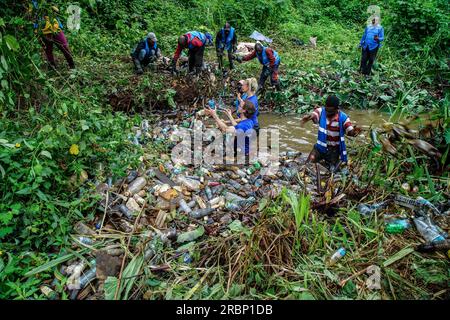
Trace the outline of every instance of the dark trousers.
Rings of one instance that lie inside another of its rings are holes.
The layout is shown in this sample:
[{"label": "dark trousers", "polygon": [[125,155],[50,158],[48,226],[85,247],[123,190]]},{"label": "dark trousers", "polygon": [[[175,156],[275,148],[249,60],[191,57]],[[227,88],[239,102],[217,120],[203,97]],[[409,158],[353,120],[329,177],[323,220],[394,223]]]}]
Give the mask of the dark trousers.
[{"label": "dark trousers", "polygon": [[370,50],[368,48],[364,49],[362,49],[362,53],[360,70],[362,74],[369,75],[371,74],[371,70],[376,57],[378,50],[378,46],[376,49]]},{"label": "dark trousers", "polygon": [[[217,48],[217,50],[216,50],[219,63],[219,68],[222,69],[223,69],[223,59],[225,48],[221,47],[223,48]],[[231,49],[229,50],[227,50],[230,69],[231,71],[234,67],[233,62],[233,53]]]},{"label": "dark trousers", "polygon": [[258,91],[262,90],[268,77],[270,77],[270,79],[271,85],[275,86],[278,90],[280,86],[278,74],[279,63],[278,65],[276,65],[272,68],[266,67],[268,66],[263,66],[263,68],[259,79],[258,86]]},{"label": "dark trousers", "polygon": [[55,44],[63,54],[68,64],[71,69],[75,68],[74,61],[70,51],[68,43],[63,32],[61,31],[56,34],[52,34],[44,35],[42,38],[47,59],[51,65],[55,67],[56,65],[53,53],[53,47]]},{"label": "dark trousers", "polygon": [[193,72],[195,66],[196,70],[196,73],[200,72],[203,65],[204,47],[203,45],[203,47],[191,49],[189,51],[189,61],[188,59],[189,65],[189,72]]}]

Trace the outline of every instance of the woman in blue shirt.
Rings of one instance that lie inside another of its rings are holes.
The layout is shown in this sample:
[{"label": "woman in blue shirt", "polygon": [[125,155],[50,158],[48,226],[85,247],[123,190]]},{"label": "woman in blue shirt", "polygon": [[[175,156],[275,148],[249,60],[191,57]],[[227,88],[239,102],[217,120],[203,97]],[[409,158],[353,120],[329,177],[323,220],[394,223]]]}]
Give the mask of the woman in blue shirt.
[{"label": "woman in blue shirt", "polygon": [[365,75],[370,75],[371,73],[372,66],[375,60],[378,50],[381,46],[381,43],[384,39],[384,31],[383,27],[379,24],[380,18],[378,17],[374,17],[371,24],[366,27],[363,35],[360,42],[359,47],[362,48],[362,53],[360,69],[361,73]]},{"label": "woman in blue shirt", "polygon": [[[237,135],[239,130],[243,130],[240,132],[246,134],[245,141],[244,151],[246,156],[249,155],[250,147],[250,140],[248,136],[252,134],[250,130],[254,129],[254,122],[251,120],[255,113],[255,107],[253,103],[246,99],[242,108],[240,108],[241,114],[239,123],[234,119],[233,119],[231,110],[227,110],[226,113],[228,117],[232,124],[232,126],[228,126],[224,121],[219,118],[217,114],[215,109],[205,109],[205,114],[210,115],[215,121],[221,131],[225,133],[231,133]],[[238,151],[237,144],[235,141],[235,156]],[[256,138],[256,134],[252,137]]]},{"label": "woman in blue shirt", "polygon": [[259,136],[259,121],[258,123],[259,108],[258,99],[255,93],[258,87],[257,79],[253,78],[248,79],[239,81],[239,92],[236,100],[235,101],[236,113],[239,119],[235,120],[238,124],[242,119],[242,109],[244,105],[247,100],[253,103],[255,108],[255,112],[251,119],[254,124],[254,128]]}]

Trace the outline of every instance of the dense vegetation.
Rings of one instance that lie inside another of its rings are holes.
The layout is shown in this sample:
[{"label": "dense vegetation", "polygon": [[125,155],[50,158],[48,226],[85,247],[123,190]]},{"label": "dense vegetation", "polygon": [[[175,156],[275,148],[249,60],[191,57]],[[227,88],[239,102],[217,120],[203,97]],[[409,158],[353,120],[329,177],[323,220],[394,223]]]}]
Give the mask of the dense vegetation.
[{"label": "dense vegetation", "polygon": [[[23,277],[26,272],[46,262],[70,245],[69,235],[74,221],[92,218],[96,208],[97,199],[85,183],[79,191],[87,173],[90,179],[101,179],[107,175],[124,176],[127,169],[135,166],[143,152],[128,139],[130,128],[141,121],[141,112],[147,112],[149,105],[173,106],[174,91],[162,76],[135,78],[128,56],[132,46],[149,31],[156,32],[164,55],[170,56],[174,50],[177,37],[183,32],[194,29],[215,33],[227,19],[237,29],[239,38],[243,40],[255,29],[274,39],[273,45],[281,54],[283,61],[281,72],[283,91],[266,95],[266,106],[275,106],[278,110],[304,113],[322,101],[324,93],[337,93],[347,107],[383,109],[397,115],[411,115],[430,111],[440,122],[435,141],[445,155],[442,164],[445,168],[450,140],[448,83],[449,67],[448,61],[449,33],[448,22],[449,2],[444,0],[425,0],[415,1],[389,0],[380,4],[382,23],[386,31],[386,42],[379,55],[372,81],[365,81],[356,74],[360,53],[356,48],[369,14],[365,11],[372,2],[364,0],[317,1],[309,0],[246,1],[228,0],[176,0],[166,1],[84,0],[76,2],[82,9],[81,28],[78,32],[65,31],[77,65],[77,70],[68,71],[62,58],[58,60],[60,68],[56,71],[47,67],[38,38],[33,31],[33,17],[28,11],[29,1],[16,1],[0,7],[0,298],[18,298],[39,297],[38,286],[50,273],[35,277]],[[309,298],[309,294],[298,290],[300,283],[288,283],[287,279],[269,285],[281,292],[253,293],[253,297],[286,297]],[[405,176],[423,178],[423,196],[444,201],[446,196],[428,184],[431,180],[429,174],[412,168]],[[267,213],[281,232],[291,229],[269,214],[290,206],[286,196]],[[311,36],[317,36],[318,48],[312,52],[291,42],[293,38],[306,40]],[[401,165],[398,159],[387,160],[380,157],[372,162],[370,170]],[[255,75],[260,69],[256,62],[238,66],[237,75]],[[376,242],[380,239],[361,225],[356,215],[351,214],[351,220],[358,225],[359,235]],[[128,110],[113,104],[111,98],[125,96],[130,100]],[[319,252],[304,260],[304,266],[312,272]],[[53,1],[60,9],[60,17],[66,22],[66,1]],[[315,283],[316,289],[325,292],[315,298],[333,298],[321,283]],[[256,270],[249,283],[261,283],[262,270]],[[205,294],[197,297],[222,297],[218,292],[205,290]],[[418,159],[414,168],[422,167],[425,160]],[[213,49],[208,51],[208,60],[214,59]],[[242,288],[236,286],[234,296],[239,296]],[[50,1],[41,1],[43,6],[50,6]],[[324,234],[327,226],[319,226]],[[438,262],[436,268],[446,269]],[[234,293],[227,291],[227,296],[232,297]],[[300,233],[300,227],[291,226]],[[171,297],[184,297],[182,293]],[[251,264],[251,256],[245,262]]]}]

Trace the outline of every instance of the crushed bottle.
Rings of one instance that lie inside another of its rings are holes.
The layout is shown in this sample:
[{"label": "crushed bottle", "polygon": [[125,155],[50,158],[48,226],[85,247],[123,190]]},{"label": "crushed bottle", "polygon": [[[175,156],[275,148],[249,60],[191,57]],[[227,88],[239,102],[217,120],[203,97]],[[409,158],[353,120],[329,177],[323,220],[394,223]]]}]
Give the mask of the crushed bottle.
[{"label": "crushed bottle", "polygon": [[428,242],[433,243],[437,243],[443,241],[444,241],[447,236],[443,231],[439,230],[439,229],[431,220],[428,216],[421,216],[414,218],[414,222],[417,229],[424,239]]}]

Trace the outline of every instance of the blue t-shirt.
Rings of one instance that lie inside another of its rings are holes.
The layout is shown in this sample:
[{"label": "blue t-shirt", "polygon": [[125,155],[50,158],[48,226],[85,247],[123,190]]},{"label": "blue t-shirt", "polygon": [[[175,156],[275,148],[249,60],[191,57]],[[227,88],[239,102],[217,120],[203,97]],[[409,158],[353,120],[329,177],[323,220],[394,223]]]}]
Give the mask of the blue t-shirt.
[{"label": "blue t-shirt", "polygon": [[[250,119],[245,119],[238,123],[235,127],[236,130],[241,130],[245,133],[244,134],[248,132],[246,131],[253,129],[254,127],[254,122]],[[246,137],[245,140],[245,154],[248,154],[249,152],[249,143],[250,145],[249,137]]]},{"label": "blue t-shirt", "polygon": [[[371,25],[366,27],[360,42],[360,46],[364,49],[368,48],[371,51],[381,46],[382,41],[384,41],[384,31],[383,27],[378,25],[376,26]],[[379,41],[375,41],[374,38],[376,35],[379,37]]]},{"label": "blue t-shirt", "polygon": [[[259,125],[258,118],[259,112],[259,108],[258,99],[256,95],[254,95],[249,98],[247,98],[247,94],[243,94],[242,99],[244,100],[248,100],[254,104],[256,113],[252,116],[251,120],[254,122],[255,127]],[[239,101],[236,99],[235,103],[237,115],[239,117],[240,115],[238,111],[239,105]]]}]

